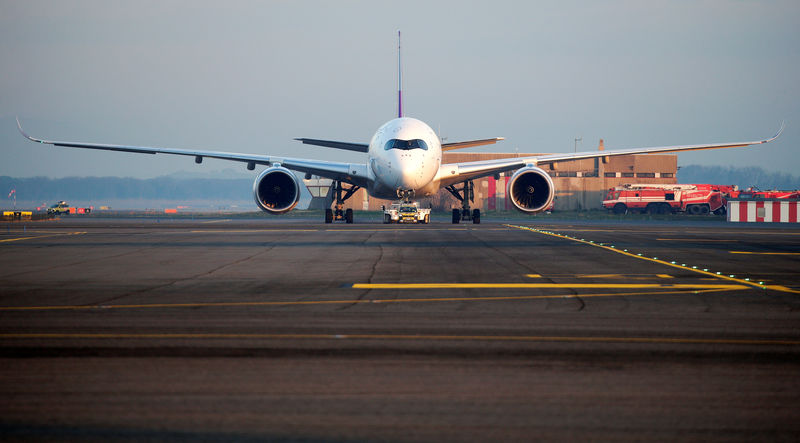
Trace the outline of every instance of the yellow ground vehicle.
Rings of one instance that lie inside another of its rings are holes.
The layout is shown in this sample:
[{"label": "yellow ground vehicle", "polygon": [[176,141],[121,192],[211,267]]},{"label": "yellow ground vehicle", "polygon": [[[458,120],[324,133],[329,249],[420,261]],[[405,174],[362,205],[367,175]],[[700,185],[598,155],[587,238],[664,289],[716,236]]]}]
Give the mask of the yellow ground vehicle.
[{"label": "yellow ground vehicle", "polygon": [[429,223],[431,210],[419,208],[419,204],[416,202],[405,202],[401,203],[394,203],[388,208],[384,208],[384,224],[395,223]]},{"label": "yellow ground vehicle", "polygon": [[65,215],[70,213],[70,206],[64,201],[59,201],[59,202],[47,209],[47,213],[53,215]]}]

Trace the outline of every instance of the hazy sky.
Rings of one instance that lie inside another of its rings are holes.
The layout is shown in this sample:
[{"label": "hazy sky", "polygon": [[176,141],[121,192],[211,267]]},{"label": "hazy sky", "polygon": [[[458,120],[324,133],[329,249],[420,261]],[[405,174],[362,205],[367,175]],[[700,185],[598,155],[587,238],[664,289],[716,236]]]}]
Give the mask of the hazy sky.
[{"label": "hazy sky", "polygon": [[784,118],[788,126],[782,138],[762,147],[679,154],[679,164],[748,166],[797,174],[800,169],[800,3],[796,1],[591,1],[515,2],[239,1],[0,1],[0,176],[115,176],[152,177],[180,171],[209,172],[230,168],[247,172],[243,164],[209,160],[196,166],[192,158],[144,155],[59,148],[28,142],[17,133],[13,116],[19,115],[30,134],[49,139],[260,153],[358,162],[364,155],[304,145],[291,140],[301,136],[367,143],[376,129],[396,113],[396,32],[403,31],[404,111],[424,121],[451,141],[499,136],[508,138],[496,146],[470,149],[500,152],[572,152],[575,138],[582,135],[578,150],[593,150],[602,137],[608,149],[752,140],[771,136]]}]

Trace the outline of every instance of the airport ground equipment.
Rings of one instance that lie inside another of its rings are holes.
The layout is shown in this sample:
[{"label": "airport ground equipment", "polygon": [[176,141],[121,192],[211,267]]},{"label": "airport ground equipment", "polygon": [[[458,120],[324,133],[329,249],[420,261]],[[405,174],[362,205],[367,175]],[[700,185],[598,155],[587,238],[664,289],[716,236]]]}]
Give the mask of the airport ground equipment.
[{"label": "airport ground equipment", "polygon": [[747,190],[738,192],[734,197],[741,199],[796,199],[800,199],[800,190],[760,190],[753,188],[748,188]]},{"label": "airport ground equipment", "polygon": [[15,210],[13,211],[3,211],[2,215],[4,220],[33,220],[33,211],[21,211]]},{"label": "airport ground equipment", "polygon": [[64,201],[60,201],[47,209],[47,214],[52,216],[55,215],[60,215],[79,214],[79,215],[91,213],[93,207],[72,207]]},{"label": "airport ground equipment", "polygon": [[685,213],[695,215],[705,215],[712,213],[719,215],[725,214],[727,200],[739,190],[735,186],[699,184],[627,184],[609,189],[602,206],[616,214],[624,214],[630,212],[637,212],[653,214]]},{"label": "airport ground equipment", "polygon": [[800,199],[796,198],[748,198],[732,199],[728,201],[728,214],[727,221],[732,222],[755,222],[778,223],[796,223],[800,222]]},{"label": "airport ground equipment", "polygon": [[51,215],[65,215],[70,213],[70,206],[64,201],[60,201],[47,209],[47,213]]},{"label": "airport ground equipment", "polygon": [[740,192],[727,201],[728,222],[755,222],[778,223],[800,223],[800,190],[761,190],[751,188]]},{"label": "airport ground equipment", "polygon": [[388,208],[384,208],[384,224],[397,223],[421,223],[426,224],[430,222],[430,218],[431,208],[420,208],[418,202],[394,202]]}]

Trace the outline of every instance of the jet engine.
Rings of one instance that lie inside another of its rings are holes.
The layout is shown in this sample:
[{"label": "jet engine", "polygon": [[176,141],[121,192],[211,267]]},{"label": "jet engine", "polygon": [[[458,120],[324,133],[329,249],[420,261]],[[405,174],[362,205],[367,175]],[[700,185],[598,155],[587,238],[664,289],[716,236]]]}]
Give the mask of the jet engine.
[{"label": "jet engine", "polygon": [[294,174],[287,169],[279,166],[274,166],[265,170],[256,178],[253,188],[254,197],[257,204],[264,211],[275,214],[280,214],[285,213],[293,209],[298,203],[300,196],[300,190],[298,181]]},{"label": "jet engine", "polygon": [[555,189],[554,184],[551,178],[545,171],[538,167],[528,166],[517,171],[508,182],[507,189],[507,194],[516,208],[527,213],[538,213],[547,209],[553,201],[555,193]]}]

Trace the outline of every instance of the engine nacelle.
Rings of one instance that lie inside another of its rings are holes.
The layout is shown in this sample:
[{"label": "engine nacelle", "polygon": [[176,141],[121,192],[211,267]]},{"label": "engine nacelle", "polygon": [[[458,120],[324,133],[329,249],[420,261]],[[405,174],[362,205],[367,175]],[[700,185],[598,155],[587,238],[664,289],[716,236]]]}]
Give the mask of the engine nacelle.
[{"label": "engine nacelle", "polygon": [[270,213],[279,214],[285,213],[293,209],[299,201],[300,195],[300,190],[298,181],[295,175],[287,169],[279,166],[275,166],[263,171],[256,179],[254,183],[253,192],[256,203],[263,210]]},{"label": "engine nacelle", "polygon": [[548,209],[553,201],[555,194],[555,187],[551,178],[545,171],[540,168],[531,166],[520,169],[512,176],[507,185],[507,195],[511,200],[515,207],[521,211],[528,213],[538,213]]}]

